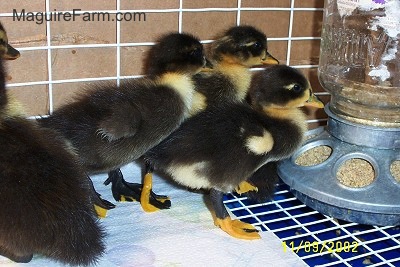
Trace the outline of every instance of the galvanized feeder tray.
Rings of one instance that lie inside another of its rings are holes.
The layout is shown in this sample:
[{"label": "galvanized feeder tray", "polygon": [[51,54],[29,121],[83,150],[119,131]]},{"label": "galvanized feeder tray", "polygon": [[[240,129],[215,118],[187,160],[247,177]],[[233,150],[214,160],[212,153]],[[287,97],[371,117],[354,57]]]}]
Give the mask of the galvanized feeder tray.
[{"label": "galvanized feeder tray", "polygon": [[[305,204],[324,214],[340,219],[356,223],[385,226],[390,225],[400,225],[400,182],[391,174],[390,167],[393,162],[400,160],[400,128],[383,128],[350,122],[332,113],[327,105],[325,109],[329,117],[327,127],[321,127],[307,132],[307,136],[313,136],[307,140],[300,150],[295,153],[292,157],[279,163],[278,174],[285,183],[289,185],[294,195]],[[372,165],[374,172],[374,180],[369,184],[362,187],[350,187],[343,184],[337,178],[338,168],[349,159],[363,159]],[[329,146],[332,150],[331,155],[324,162],[311,166],[300,166],[294,162],[303,152],[319,146]]]}]

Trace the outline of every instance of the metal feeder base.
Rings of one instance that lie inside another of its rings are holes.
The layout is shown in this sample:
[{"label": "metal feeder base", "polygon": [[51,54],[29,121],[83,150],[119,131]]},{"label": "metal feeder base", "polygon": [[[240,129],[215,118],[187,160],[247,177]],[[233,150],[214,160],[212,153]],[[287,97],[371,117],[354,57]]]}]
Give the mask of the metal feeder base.
[{"label": "metal feeder base", "polygon": [[[400,128],[382,128],[353,123],[337,116],[330,111],[327,104],[326,111],[329,117],[327,126],[308,131],[307,135],[312,137],[306,141],[302,148],[289,159],[280,162],[278,166],[278,173],[282,180],[289,185],[294,194],[300,201],[322,213],[335,218],[357,223],[383,226],[390,225],[400,225],[400,184],[390,172],[390,165],[395,161],[400,160]],[[341,184],[337,178],[336,174],[340,166],[346,161],[355,158],[366,160],[372,165],[375,173],[375,180],[370,184],[363,187],[349,187]],[[328,159],[321,163],[313,166],[300,166],[295,163],[297,157],[308,150],[319,146],[328,146],[333,150]]]}]

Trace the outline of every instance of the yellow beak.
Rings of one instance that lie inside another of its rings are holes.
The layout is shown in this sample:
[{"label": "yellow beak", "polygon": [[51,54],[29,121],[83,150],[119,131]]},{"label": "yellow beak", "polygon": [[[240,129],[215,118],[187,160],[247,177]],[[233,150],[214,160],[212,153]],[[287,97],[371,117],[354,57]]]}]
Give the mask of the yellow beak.
[{"label": "yellow beak", "polygon": [[306,101],[305,106],[313,107],[318,108],[324,108],[324,105],[322,101],[313,93],[311,89],[310,90],[310,96],[308,100]]},{"label": "yellow beak", "polygon": [[20,57],[20,52],[11,46],[12,45],[7,44],[7,45],[6,49],[7,48],[6,52],[2,55],[2,58],[8,60],[12,60],[16,59]]},{"label": "yellow beak", "polygon": [[265,57],[262,59],[261,60],[261,64],[266,65],[274,65],[279,64],[279,61],[266,51]]}]

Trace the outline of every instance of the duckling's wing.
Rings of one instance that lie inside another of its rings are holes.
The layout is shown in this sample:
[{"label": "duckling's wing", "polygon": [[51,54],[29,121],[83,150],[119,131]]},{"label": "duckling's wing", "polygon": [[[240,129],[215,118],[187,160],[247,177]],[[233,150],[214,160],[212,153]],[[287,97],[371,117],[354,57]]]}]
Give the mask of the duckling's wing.
[{"label": "duckling's wing", "polygon": [[136,107],[128,103],[120,103],[119,105],[111,108],[111,112],[100,121],[99,124],[98,133],[104,138],[110,141],[117,140],[121,138],[125,138],[134,136],[138,130],[142,122],[142,116],[140,110]]}]

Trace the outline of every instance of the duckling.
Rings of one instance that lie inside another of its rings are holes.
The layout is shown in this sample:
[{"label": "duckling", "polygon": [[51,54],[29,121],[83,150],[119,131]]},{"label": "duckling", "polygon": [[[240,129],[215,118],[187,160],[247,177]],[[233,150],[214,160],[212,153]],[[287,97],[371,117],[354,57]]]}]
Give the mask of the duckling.
[{"label": "duckling", "polygon": [[155,169],[165,173],[178,183],[193,189],[209,189],[211,200],[215,213],[214,223],[230,235],[241,239],[256,239],[260,237],[256,230],[252,225],[236,220],[231,220],[223,203],[223,194],[241,187],[252,174],[261,166],[268,162],[290,157],[300,147],[307,127],[305,115],[299,108],[305,105],[323,106],[321,102],[315,98],[308,81],[300,72],[293,68],[283,65],[275,65],[254,75],[251,84],[249,94],[251,102],[251,106],[244,102],[228,103],[209,108],[186,121],[168,138],[147,152],[144,157],[148,165]]},{"label": "duckling", "polygon": [[[196,91],[193,97],[193,101],[190,113],[191,116],[209,107],[230,101],[231,102],[242,102],[247,94],[251,79],[250,67],[264,64],[279,64],[278,60],[273,57],[267,50],[267,38],[262,32],[251,26],[234,26],[225,31],[216,41],[212,43],[211,50],[210,61],[208,71],[203,71],[193,76]],[[106,182],[106,184],[111,182],[113,194],[115,199],[134,199],[138,200],[137,184],[128,183],[124,180],[120,171],[117,171],[112,174]],[[159,73],[157,64],[151,64],[145,69],[150,76]],[[151,170],[146,165],[144,181],[147,187],[147,180],[152,180]],[[150,200],[155,203],[162,197],[151,193]]]},{"label": "duckling", "polygon": [[[109,179],[105,182],[111,181],[122,175],[118,168],[137,159],[148,150],[160,142],[179,126],[182,121],[188,116],[192,101],[194,90],[194,85],[191,77],[202,69],[206,62],[202,45],[196,37],[187,34],[172,33],[162,37],[154,47],[153,56],[151,64],[155,66],[151,77],[125,80],[118,86],[111,84],[97,84],[86,93],[78,96],[76,100],[62,107],[46,118],[40,120],[41,125],[58,131],[68,140],[76,150],[85,169],[89,173],[109,171]],[[138,194],[135,199],[140,199],[143,209],[147,211],[155,211],[159,208],[169,208],[170,202],[167,197],[155,195],[151,190],[152,181],[147,179],[142,191],[142,185],[131,185],[134,193]]]},{"label": "duckling", "polygon": [[5,85],[5,72],[3,66],[3,58],[9,59],[6,34],[1,25],[0,32],[0,149],[0,217],[0,254],[16,262],[30,262],[34,254],[40,254],[62,263],[78,265],[95,263],[103,253],[105,248],[103,241],[105,233],[98,221],[90,195],[91,185],[85,174],[81,169],[75,156],[66,148],[63,140],[53,130],[40,128],[36,123],[25,118],[19,110],[18,104],[11,101],[7,95]]},{"label": "duckling", "polygon": [[277,64],[280,62],[272,56],[267,50],[267,39],[264,33],[251,26],[234,26],[225,31],[221,37],[211,44],[210,58],[212,65],[212,71],[208,72],[200,72],[194,76],[196,91],[191,112],[192,115],[208,107],[229,101],[238,102],[243,101],[247,94],[251,80],[251,73],[249,68],[258,65]]}]

